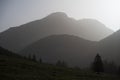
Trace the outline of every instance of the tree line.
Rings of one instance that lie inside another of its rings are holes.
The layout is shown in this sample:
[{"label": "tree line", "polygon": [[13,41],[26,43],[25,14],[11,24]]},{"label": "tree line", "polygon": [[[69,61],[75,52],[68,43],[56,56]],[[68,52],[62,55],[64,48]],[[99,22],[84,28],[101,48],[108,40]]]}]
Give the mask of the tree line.
[{"label": "tree line", "polygon": [[[117,65],[113,62],[103,61],[100,55],[99,56],[99,52],[95,57],[93,62],[92,63],[91,68],[90,69],[94,72],[98,74],[105,73],[118,74],[120,75],[120,65],[118,68]],[[42,59],[40,57],[37,61],[36,55],[35,54],[31,55],[29,54],[27,58],[27,59],[37,62],[43,63]],[[58,60],[55,65],[61,67],[68,67],[67,63],[64,61]]]}]

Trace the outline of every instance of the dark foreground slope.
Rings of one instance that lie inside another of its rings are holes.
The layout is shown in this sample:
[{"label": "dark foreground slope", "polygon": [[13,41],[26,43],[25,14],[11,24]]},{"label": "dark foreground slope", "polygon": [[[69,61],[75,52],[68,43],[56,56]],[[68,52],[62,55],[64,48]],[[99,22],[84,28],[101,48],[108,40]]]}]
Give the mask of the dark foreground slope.
[{"label": "dark foreground slope", "polygon": [[[0,54],[0,80],[99,80],[97,79],[102,80],[119,80],[116,76],[104,75],[106,74],[98,75],[93,73],[82,71],[78,69],[74,69],[70,68],[60,67],[48,64],[43,63],[35,62],[31,60],[25,59],[19,56],[16,56],[13,54],[14,55],[10,54],[12,55],[7,55],[6,51],[4,49],[4,53],[6,54]],[[0,53],[2,50],[1,48]]]}]

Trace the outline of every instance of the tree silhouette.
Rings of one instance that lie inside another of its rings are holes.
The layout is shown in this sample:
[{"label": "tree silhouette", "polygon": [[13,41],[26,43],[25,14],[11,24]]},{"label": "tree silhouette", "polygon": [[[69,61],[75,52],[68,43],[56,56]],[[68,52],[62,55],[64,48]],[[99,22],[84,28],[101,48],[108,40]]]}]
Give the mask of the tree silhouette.
[{"label": "tree silhouette", "polygon": [[98,75],[100,72],[104,72],[103,63],[100,55],[98,54],[97,54],[94,60],[93,65],[92,67],[94,72],[97,72]]},{"label": "tree silhouette", "polygon": [[42,59],[40,57],[39,62],[42,63]]},{"label": "tree silhouette", "polygon": [[58,60],[56,64],[56,66],[65,67],[67,67],[67,63],[63,61]]},{"label": "tree silhouette", "polygon": [[34,61],[38,61],[36,59],[36,55],[34,53],[33,55],[32,61],[33,60]]}]

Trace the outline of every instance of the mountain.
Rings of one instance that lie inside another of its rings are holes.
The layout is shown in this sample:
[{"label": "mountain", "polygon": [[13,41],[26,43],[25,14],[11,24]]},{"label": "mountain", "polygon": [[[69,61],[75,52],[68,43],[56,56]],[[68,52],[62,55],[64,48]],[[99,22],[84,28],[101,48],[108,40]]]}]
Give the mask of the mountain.
[{"label": "mountain", "polygon": [[112,32],[110,29],[106,28],[106,26],[100,22],[94,19],[81,19],[83,20],[79,20],[79,26],[81,26],[80,34],[85,35],[82,37],[88,40],[95,41],[99,41],[103,39],[113,33]]},{"label": "mountain", "polygon": [[40,20],[38,20],[25,24],[22,25],[17,27],[12,27],[5,31],[1,33],[0,34],[0,46],[4,47],[5,48],[14,52],[18,52],[23,49],[27,46],[38,40],[51,35],[60,34],[65,34],[78,36],[85,39],[94,41],[98,41],[109,35],[113,33],[114,32],[107,28],[103,24],[96,20],[88,19],[78,20],[78,21],[73,19],[69,17],[64,13],[60,12],[56,12],[56,13],[51,14],[44,18]]},{"label": "mountain", "polygon": [[41,39],[34,43],[30,45],[24,49],[19,53],[22,55],[27,56],[35,54],[37,58],[42,58],[42,59],[44,62],[53,63],[53,64],[60,60],[63,61],[67,62],[68,65],[72,67],[78,66],[84,68],[82,67],[86,67],[90,66],[90,62],[91,64],[93,60],[95,55],[96,55],[96,42],[86,40],[75,36],[69,35],[51,35],[53,36],[49,36],[45,38]]},{"label": "mountain", "polygon": [[104,59],[115,62],[116,63],[119,65],[120,65],[119,60],[120,62],[120,30],[118,31],[113,34],[102,40],[98,43],[98,49],[101,54],[102,55]]}]

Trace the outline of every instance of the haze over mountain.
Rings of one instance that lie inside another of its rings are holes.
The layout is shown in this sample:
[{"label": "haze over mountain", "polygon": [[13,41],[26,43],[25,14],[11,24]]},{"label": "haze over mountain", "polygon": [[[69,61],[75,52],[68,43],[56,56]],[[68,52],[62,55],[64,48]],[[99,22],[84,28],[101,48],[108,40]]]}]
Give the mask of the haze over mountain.
[{"label": "haze over mountain", "polygon": [[3,47],[15,52],[18,52],[23,49],[27,46],[31,44],[36,41],[48,36],[56,34],[65,34],[78,36],[87,40],[96,41],[98,41],[104,38],[113,33],[114,32],[107,28],[103,24],[96,20],[90,19],[83,19],[78,21],[68,17],[65,13],[60,12],[56,12],[56,13],[51,14],[44,18],[43,19],[34,21],[17,27],[13,27],[5,31],[0,34],[0,45]]},{"label": "haze over mountain", "polygon": [[120,30],[118,31],[104,39],[99,42],[98,47],[99,52],[100,52],[104,59],[115,62],[116,63],[119,65],[120,65],[120,61],[119,63],[120,59]]},{"label": "haze over mountain", "polygon": [[96,42],[86,40],[75,36],[69,35],[54,35],[52,36],[51,36],[41,39],[34,43],[30,45],[21,51],[20,54],[27,56],[35,54],[38,59],[41,58],[45,62],[51,63],[55,63],[59,60],[67,62],[68,65],[73,67],[78,66],[84,68],[82,67],[87,67],[91,65],[89,64],[93,61],[95,54],[96,56]]}]

